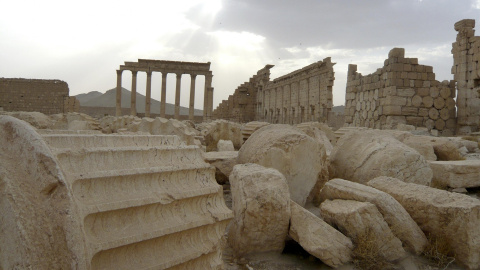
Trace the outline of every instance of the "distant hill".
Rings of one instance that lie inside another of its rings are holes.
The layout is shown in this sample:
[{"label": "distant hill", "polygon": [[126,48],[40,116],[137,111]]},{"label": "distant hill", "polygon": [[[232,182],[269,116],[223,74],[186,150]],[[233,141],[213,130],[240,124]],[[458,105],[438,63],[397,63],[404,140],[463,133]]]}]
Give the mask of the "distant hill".
[{"label": "distant hill", "polygon": [[339,105],[341,106],[335,106],[332,108],[332,112],[341,113],[339,114],[344,114],[345,106],[343,105]]},{"label": "distant hill", "polygon": [[[116,87],[107,91],[103,94],[97,91],[93,91],[85,94],[80,94],[75,96],[79,101],[81,106],[90,107],[116,107]],[[137,92],[136,97],[136,108],[138,113],[145,113],[145,105],[146,97],[143,95]],[[122,97],[121,104],[122,108],[130,108],[131,96],[131,91],[128,90],[122,87]],[[160,113],[160,101],[151,98],[151,113]],[[172,104],[166,103],[166,115],[173,115],[175,106]],[[189,115],[189,109],[181,106],[180,109],[180,115]],[[195,109],[194,111],[194,115],[201,116],[203,115],[203,110]]]}]

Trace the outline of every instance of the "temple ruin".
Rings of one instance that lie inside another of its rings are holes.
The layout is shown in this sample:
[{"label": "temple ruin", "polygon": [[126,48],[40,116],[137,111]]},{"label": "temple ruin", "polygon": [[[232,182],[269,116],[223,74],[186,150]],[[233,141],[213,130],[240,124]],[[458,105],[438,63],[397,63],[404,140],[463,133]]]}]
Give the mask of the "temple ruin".
[{"label": "temple ruin", "polygon": [[411,125],[418,127],[426,127],[430,130],[435,129],[445,135],[454,135],[456,126],[455,109],[455,81],[436,81],[432,66],[418,64],[418,58],[405,58],[405,50],[401,48],[395,48],[390,51],[383,67],[371,74],[365,76],[357,72],[357,65],[349,65],[347,82],[345,112],[345,122],[351,126],[381,129],[395,129],[399,123]]},{"label": "temple ruin", "polygon": [[[332,89],[334,81],[334,77],[333,64],[330,57],[322,60],[295,71],[270,81],[270,69],[274,65],[268,65],[257,72],[257,75],[253,76],[248,83],[244,83],[235,91],[234,95],[229,97],[228,101],[223,101],[214,112],[215,118],[244,122],[255,120],[273,123],[296,124],[311,121],[318,121],[325,122],[333,105],[332,98]],[[252,110],[254,110],[254,118]]]},{"label": "temple ruin", "polygon": [[74,112],[78,112],[80,104],[75,97],[70,97],[68,85],[65,81],[57,80],[25,79],[23,78],[0,78],[0,108],[5,111],[15,111],[38,112],[46,114],[52,114]]},{"label": "temple ruin", "polygon": [[210,119],[213,106],[213,100],[212,73],[210,70],[210,62],[204,63],[142,59],[139,59],[138,62],[125,62],[117,71],[116,116],[122,116],[121,105],[122,74],[124,70],[128,70],[132,72],[131,101],[130,114],[135,116],[137,114],[136,107],[137,74],[139,71],[147,73],[146,93],[145,116],[150,118],[151,90],[151,84],[152,72],[160,72],[162,76],[161,101],[160,116],[165,118],[166,90],[167,73],[176,73],[175,111],[174,118],[179,120],[180,104],[181,76],[188,73],[191,77],[189,108],[189,120],[194,120],[195,82],[197,74],[205,76],[204,101],[203,116],[204,120]]},{"label": "temple ruin", "polygon": [[453,62],[452,73],[456,82],[458,94],[457,95],[457,121],[459,133],[466,133],[478,131],[480,123],[480,95],[478,91],[480,91],[480,36],[474,36],[475,20],[467,19],[455,23],[454,28],[458,32],[456,40],[452,45]]}]

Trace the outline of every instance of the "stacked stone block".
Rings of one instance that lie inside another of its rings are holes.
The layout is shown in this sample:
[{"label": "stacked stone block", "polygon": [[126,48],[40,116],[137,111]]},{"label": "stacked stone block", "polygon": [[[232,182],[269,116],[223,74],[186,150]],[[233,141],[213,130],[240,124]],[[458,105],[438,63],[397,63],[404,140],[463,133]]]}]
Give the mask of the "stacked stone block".
[{"label": "stacked stone block", "polygon": [[454,62],[452,69],[452,73],[457,83],[458,94],[457,101],[458,113],[457,120],[459,129],[457,133],[466,133],[478,131],[480,123],[480,96],[478,91],[480,90],[480,36],[474,36],[475,20],[470,19],[466,19],[455,23],[454,29],[458,32],[456,40],[452,45],[452,51]]},{"label": "stacked stone block", "polygon": [[455,86],[454,81],[446,81],[440,82],[436,80],[432,66],[420,65],[417,58],[404,58],[404,48],[394,48],[389,53],[389,57],[385,61],[384,66],[373,73],[365,76],[357,72],[357,65],[349,65],[346,96],[345,122],[351,126],[384,129],[396,128],[399,123],[412,125],[416,127],[425,127],[430,130],[435,129],[446,135],[454,134],[456,128],[455,95]]},{"label": "stacked stone block", "polygon": [[256,97],[264,102],[257,102],[257,119],[268,122],[273,123],[296,124],[304,122],[315,121],[325,122],[333,105],[332,96],[332,89],[334,81],[334,75],[333,64],[330,57],[324,59],[271,81],[266,86]]},{"label": "stacked stone block", "polygon": [[23,79],[24,78],[0,78],[0,106],[6,111],[34,111],[43,113],[48,115],[68,112],[65,107],[65,101],[69,96],[69,90],[68,85],[65,81],[57,80]]},{"label": "stacked stone block", "polygon": [[259,70],[256,75],[252,76],[249,81],[242,84],[235,90],[234,94],[229,96],[228,100],[223,100],[216,109],[212,113],[214,119],[223,119],[243,123],[252,121],[256,119],[257,103],[262,101],[257,100],[257,92],[261,90],[270,79],[270,70],[274,65],[266,65],[264,68]]}]

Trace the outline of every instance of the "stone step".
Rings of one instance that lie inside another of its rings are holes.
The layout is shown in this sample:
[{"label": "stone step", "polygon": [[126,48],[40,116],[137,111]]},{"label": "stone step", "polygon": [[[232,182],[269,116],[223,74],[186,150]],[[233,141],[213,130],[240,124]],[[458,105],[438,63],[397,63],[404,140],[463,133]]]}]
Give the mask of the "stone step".
[{"label": "stone step", "polygon": [[176,200],[217,193],[221,191],[221,186],[217,185],[214,179],[214,170],[211,166],[205,165],[201,167],[189,165],[181,170],[174,166],[124,170],[116,171],[105,171],[71,175],[73,196],[78,200],[86,214],[137,206],[147,204],[162,203],[166,204]]},{"label": "stone step", "polygon": [[220,193],[180,200],[176,200],[168,204],[159,203],[157,204],[147,204],[136,207],[130,207],[113,211],[103,212],[87,215],[84,219],[84,225],[87,240],[92,249],[96,252],[116,248],[157,238],[203,226],[214,224],[219,221],[228,220],[231,216],[231,212],[226,206]]},{"label": "stone step", "polygon": [[86,134],[90,135],[94,134],[98,134],[98,135],[102,134],[101,131],[97,130],[61,130],[43,129],[39,129],[38,128],[37,133],[42,134],[58,134],[56,135],[64,134],[75,135],[82,134]]},{"label": "stone step", "polygon": [[[135,269],[165,269],[187,263],[200,257],[205,254],[215,253],[219,247],[219,242],[223,234],[223,230],[218,227],[226,228],[229,221],[225,220],[215,224],[203,226],[156,238],[98,252],[92,259],[91,270],[102,269],[116,269],[120,270]],[[200,269],[195,262],[190,269]]]},{"label": "stone step", "polygon": [[54,149],[63,149],[67,148],[73,150],[87,148],[96,148],[107,147],[111,148],[124,147],[142,147],[165,146],[179,146],[183,144],[179,137],[172,135],[167,136],[143,135],[93,135],[95,136],[84,134],[44,134],[42,136],[49,146]]},{"label": "stone step", "polygon": [[197,146],[184,146],[141,147],[122,147],[112,148],[108,147],[86,148],[76,150],[64,149],[55,149],[52,151],[56,156],[61,165],[62,169],[66,172],[75,174],[87,171],[98,171],[119,170],[132,168],[144,168],[155,167],[161,165],[170,165],[177,164],[180,170],[182,164],[204,164],[201,152]]},{"label": "stone step", "polygon": [[480,187],[480,160],[460,160],[458,161],[428,161],[433,173],[432,183],[434,186],[456,188],[467,188]]}]

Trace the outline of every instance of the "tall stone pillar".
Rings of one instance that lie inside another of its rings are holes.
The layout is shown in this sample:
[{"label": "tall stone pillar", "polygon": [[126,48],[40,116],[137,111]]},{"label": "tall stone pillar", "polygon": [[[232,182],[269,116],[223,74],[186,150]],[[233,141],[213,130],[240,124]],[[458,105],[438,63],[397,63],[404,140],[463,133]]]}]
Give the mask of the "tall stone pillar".
[{"label": "tall stone pillar", "polygon": [[151,107],[151,85],[152,71],[148,71],[147,74],[146,92],[146,96],[145,113],[145,117],[150,117]]},{"label": "tall stone pillar", "polygon": [[195,93],[195,88],[196,74],[191,74],[191,78],[190,93],[189,112],[189,120],[193,121],[194,119],[194,111]]},{"label": "tall stone pillar", "polygon": [[213,106],[214,89],[213,87],[210,87],[209,91],[208,102],[209,106],[208,111],[207,118],[210,119],[212,118]]},{"label": "tall stone pillar", "polygon": [[137,72],[136,70],[132,70],[132,78],[131,97],[131,109],[130,114],[134,116],[136,116],[137,112],[136,111],[136,95],[137,77]]},{"label": "tall stone pillar", "polygon": [[[213,75],[210,73],[205,75],[204,101],[203,118],[203,119],[205,122],[208,118],[210,114],[209,113],[209,107],[210,109],[209,102],[209,90],[211,87],[212,83],[212,79]],[[212,93],[212,97],[213,99],[213,95]],[[213,105],[213,100],[212,103]]]},{"label": "tall stone pillar", "polygon": [[163,118],[167,117],[166,116],[166,90],[167,72],[162,72],[162,80],[161,97],[161,101],[160,116]]},{"label": "tall stone pillar", "polygon": [[116,116],[120,116],[122,115],[121,104],[121,99],[122,81],[122,74],[123,70],[116,70],[117,75],[117,79],[116,96]]},{"label": "tall stone pillar", "polygon": [[177,73],[176,76],[176,84],[175,103],[175,109],[174,118],[178,120],[179,120],[180,106],[180,98],[181,82],[181,78],[182,74],[181,73]]}]

